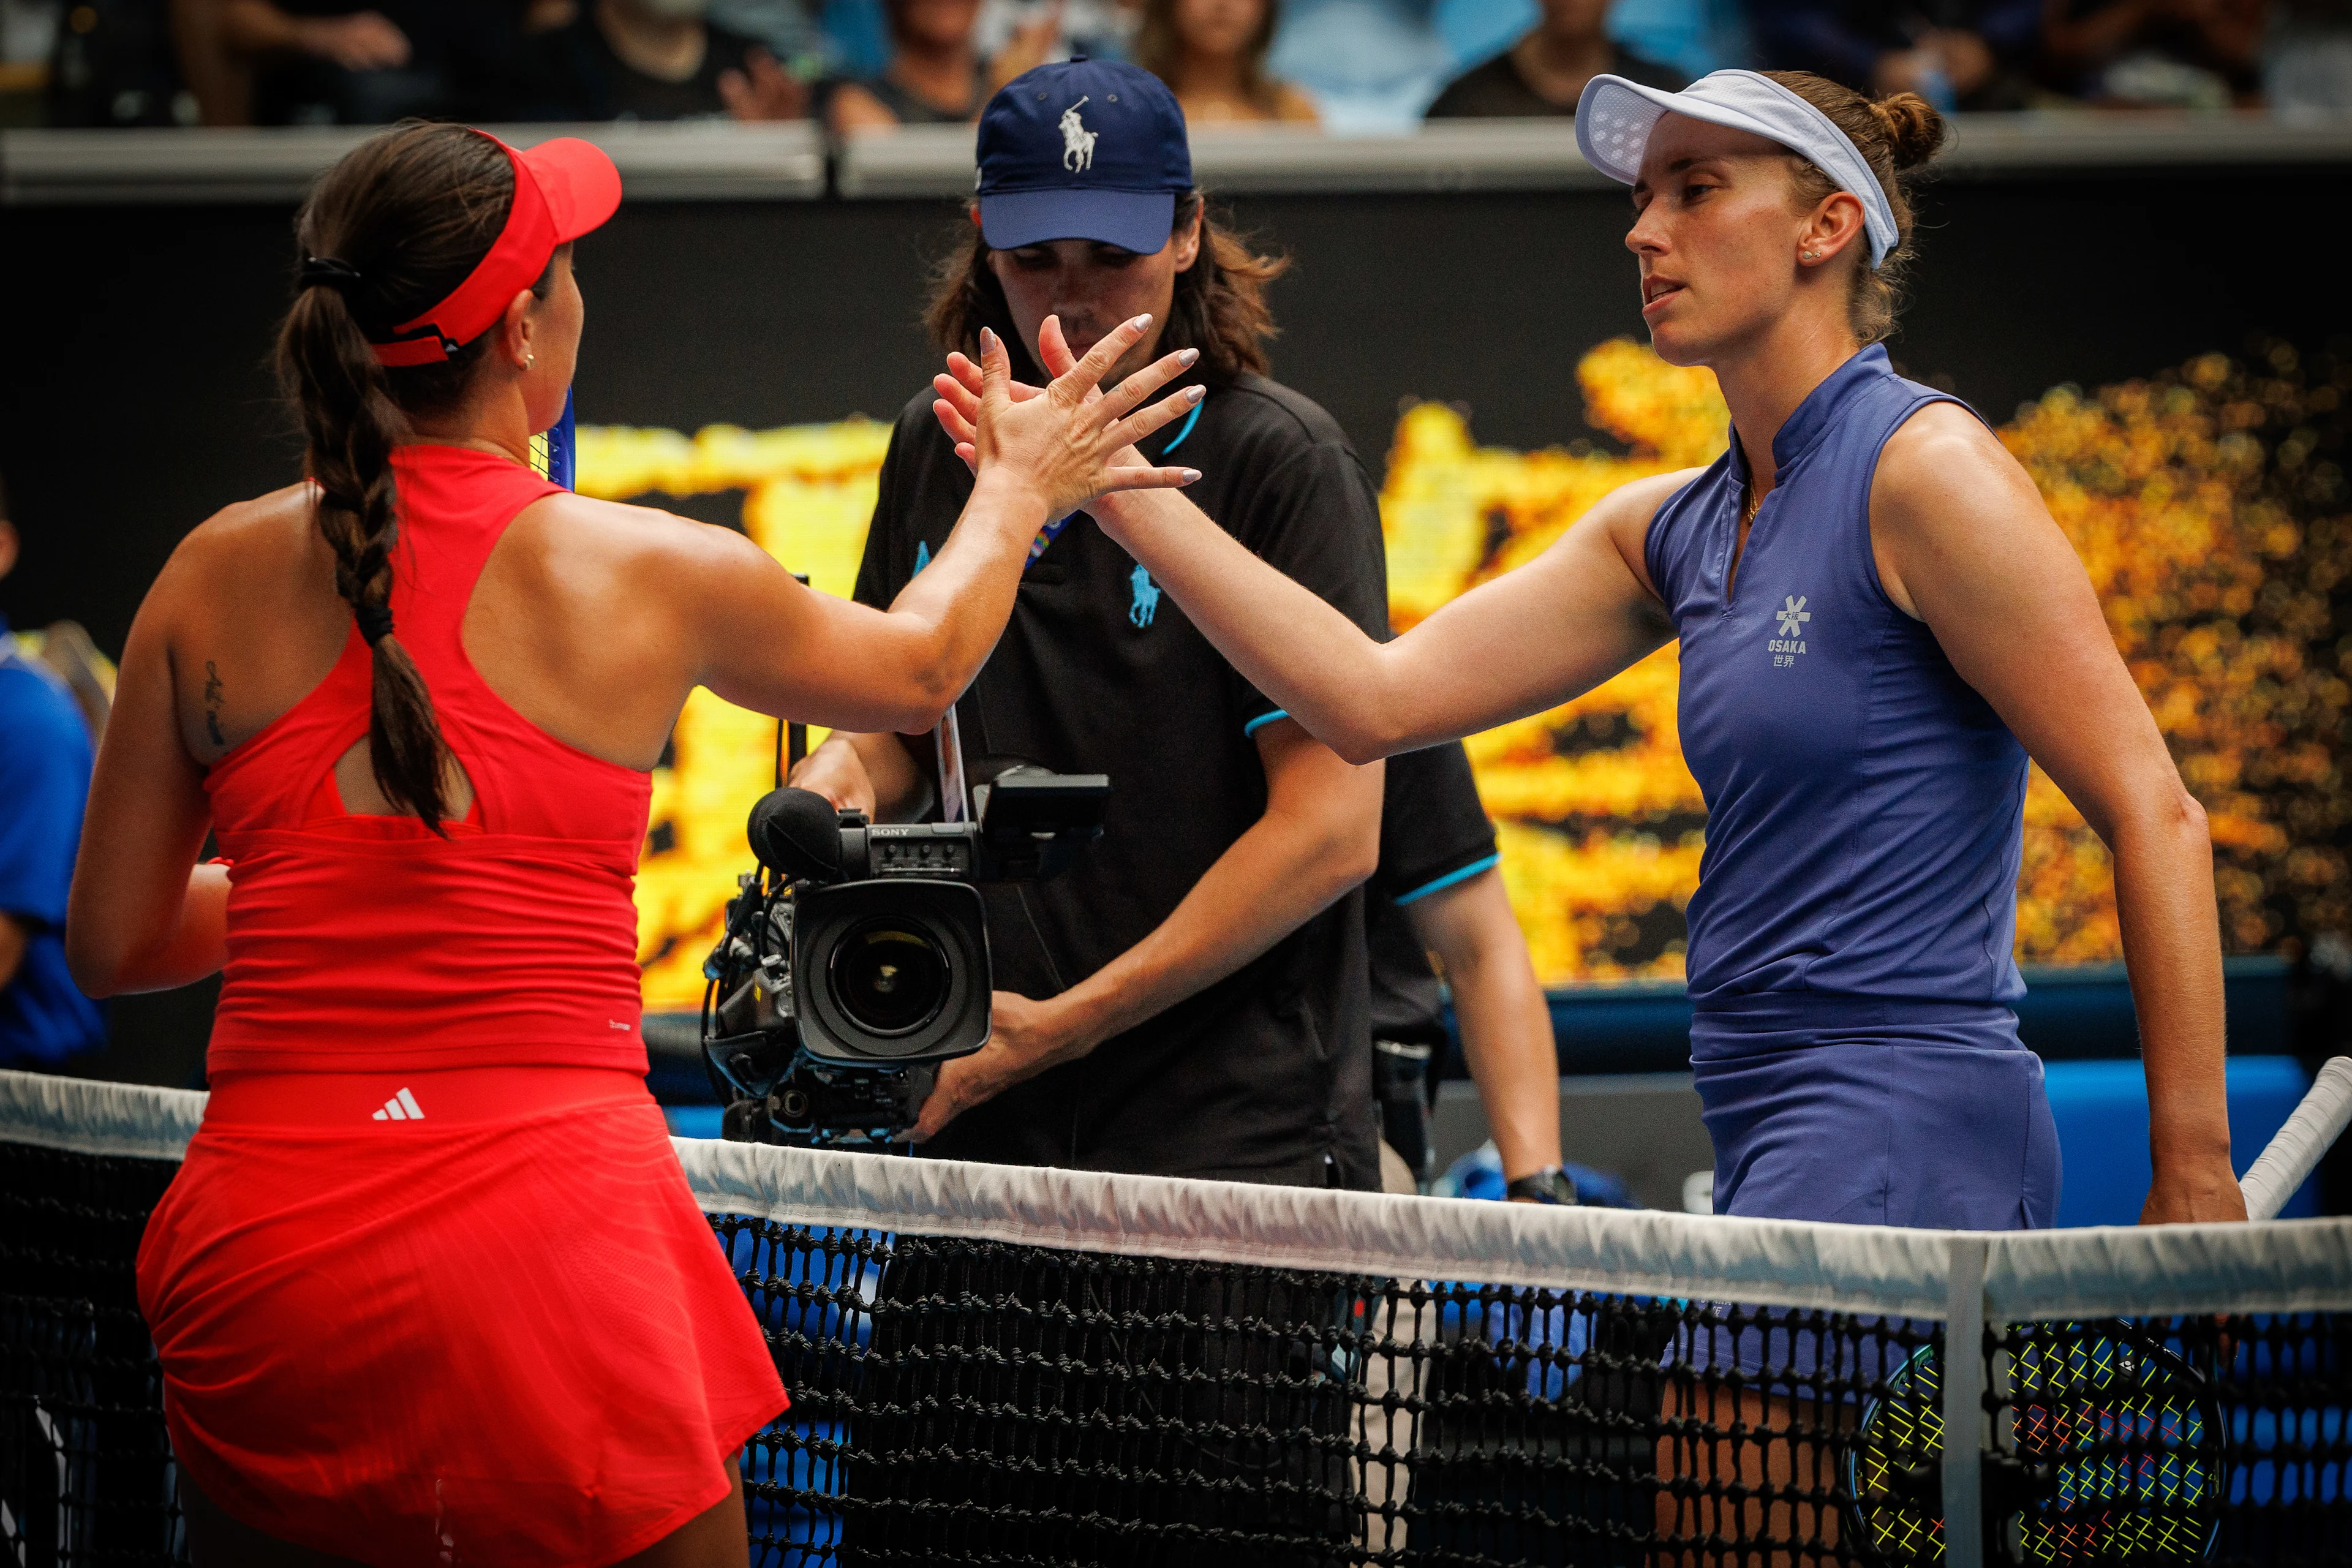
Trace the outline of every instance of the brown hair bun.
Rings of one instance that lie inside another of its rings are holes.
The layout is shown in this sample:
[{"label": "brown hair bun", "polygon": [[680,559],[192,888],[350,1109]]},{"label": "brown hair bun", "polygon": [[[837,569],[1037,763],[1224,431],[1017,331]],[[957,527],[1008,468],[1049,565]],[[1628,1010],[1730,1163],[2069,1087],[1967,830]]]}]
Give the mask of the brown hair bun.
[{"label": "brown hair bun", "polygon": [[1906,91],[1895,93],[1869,103],[1869,109],[1883,129],[1892,163],[1897,170],[1912,169],[1931,160],[1947,141],[1947,125],[1941,114],[1919,94]]}]

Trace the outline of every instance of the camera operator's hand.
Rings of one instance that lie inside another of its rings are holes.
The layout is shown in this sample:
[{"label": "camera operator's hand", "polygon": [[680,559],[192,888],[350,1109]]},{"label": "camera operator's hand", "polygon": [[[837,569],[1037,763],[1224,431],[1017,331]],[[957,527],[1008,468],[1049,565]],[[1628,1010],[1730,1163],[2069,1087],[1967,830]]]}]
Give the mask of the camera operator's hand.
[{"label": "camera operator's hand", "polygon": [[1085,1054],[1087,1045],[1067,1027],[1066,1010],[1053,1001],[1039,1001],[1013,993],[996,991],[992,995],[992,1036],[978,1052],[941,1064],[934,1089],[925,1102],[908,1141],[921,1143],[939,1132],[961,1112],[996,1097],[1011,1087],[1058,1063]]},{"label": "camera operator's hand", "polygon": [[[1192,387],[1143,409],[1142,401],[1195,362],[1197,350],[1171,354],[1131,374],[1108,395],[1099,389],[1100,379],[1148,332],[1151,318],[1143,315],[1121,324],[1040,392],[1024,387],[1017,396],[1004,344],[993,332],[983,328],[980,395],[973,412],[971,463],[983,479],[1001,466],[1016,471],[1045,503],[1048,519],[1065,517],[1106,494],[1130,489],[1179,488],[1198,479],[1197,469],[1138,466],[1122,459],[1136,441],[1192,410],[1203,389]],[[1058,333],[1058,321],[1049,317],[1048,331]]]},{"label": "camera operator's hand", "polygon": [[862,812],[871,820],[879,820],[877,787],[856,746],[846,736],[831,736],[792,770],[788,784],[821,795],[837,810],[853,809]]}]

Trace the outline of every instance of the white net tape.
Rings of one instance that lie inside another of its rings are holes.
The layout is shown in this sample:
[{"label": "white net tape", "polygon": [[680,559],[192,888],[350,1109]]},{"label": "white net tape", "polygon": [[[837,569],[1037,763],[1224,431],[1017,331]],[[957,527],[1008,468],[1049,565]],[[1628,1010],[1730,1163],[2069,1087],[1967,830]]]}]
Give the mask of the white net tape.
[{"label": "white net tape", "polygon": [[[1403,1279],[1448,1279],[1943,1319],[1956,1281],[1977,1272],[1971,1247],[1981,1246],[1984,1310],[1993,1320],[2021,1323],[2093,1316],[2352,1310],[2352,1218],[1986,1235],[1601,1209],[1570,1209],[908,1159],[679,1139],[674,1145],[701,1208],[798,1225],[866,1229]],[[204,1095],[0,1071],[0,1140],[96,1154],[176,1160],[201,1121]]]}]

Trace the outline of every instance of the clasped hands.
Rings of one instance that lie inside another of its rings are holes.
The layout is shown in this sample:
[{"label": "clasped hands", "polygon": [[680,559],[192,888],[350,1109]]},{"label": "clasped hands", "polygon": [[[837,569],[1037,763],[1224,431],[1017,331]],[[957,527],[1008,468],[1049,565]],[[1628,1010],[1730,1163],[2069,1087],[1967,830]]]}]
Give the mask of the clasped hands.
[{"label": "clasped hands", "polygon": [[[1110,395],[1100,390],[1099,378],[1141,335],[1150,318],[1139,317],[1108,334],[1082,361],[1072,353],[1057,315],[1048,315],[1040,330],[1037,358],[1055,379],[1052,388],[1040,388],[1006,377],[1006,398],[1015,405],[1036,399],[1059,387],[1082,385],[1087,405],[1114,398],[1113,416],[1130,408],[1170,378],[1198,362],[1198,350],[1185,349],[1127,377]],[[959,352],[949,353],[946,372],[934,376],[934,414],[962,461],[978,472],[980,427],[987,393],[987,367]],[[1133,438],[1107,457],[1108,468],[1134,471],[1118,477],[1126,481],[1073,510],[1092,510],[1095,505],[1127,489],[1173,488],[1198,480],[1198,470],[1154,468],[1133,442],[1197,405],[1206,390],[1195,385],[1168,398],[1149,413],[1123,422]],[[983,330],[983,362],[994,335]],[[1183,477],[1145,479],[1143,474]],[[1108,353],[1101,369],[1095,363]]]},{"label": "clasped hands", "polygon": [[1108,394],[1099,384],[1119,360],[1143,340],[1152,320],[1145,314],[1120,323],[1080,359],[1071,355],[1056,318],[1048,318],[1040,342],[1041,357],[1055,369],[1053,382],[1042,389],[1012,381],[1006,345],[992,331],[982,328],[979,364],[959,353],[949,357],[950,374],[934,379],[942,395],[934,406],[964,460],[983,485],[994,483],[1000,472],[1030,488],[1050,521],[1087,508],[1112,492],[1145,489],[1174,489],[1198,481],[1198,470],[1145,465],[1134,443],[1194,408],[1203,394],[1196,385],[1142,408],[1142,401],[1198,360],[1195,349],[1169,354],[1129,374]]}]

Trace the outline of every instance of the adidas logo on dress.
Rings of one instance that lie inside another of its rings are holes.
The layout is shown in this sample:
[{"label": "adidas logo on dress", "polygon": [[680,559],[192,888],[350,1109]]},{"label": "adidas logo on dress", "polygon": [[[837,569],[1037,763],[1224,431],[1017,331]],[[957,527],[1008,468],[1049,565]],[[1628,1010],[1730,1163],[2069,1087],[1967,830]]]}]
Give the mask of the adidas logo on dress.
[{"label": "adidas logo on dress", "polygon": [[408,1087],[404,1086],[395,1096],[386,1101],[383,1107],[374,1111],[372,1119],[381,1121],[394,1121],[423,1120],[423,1112]]}]

